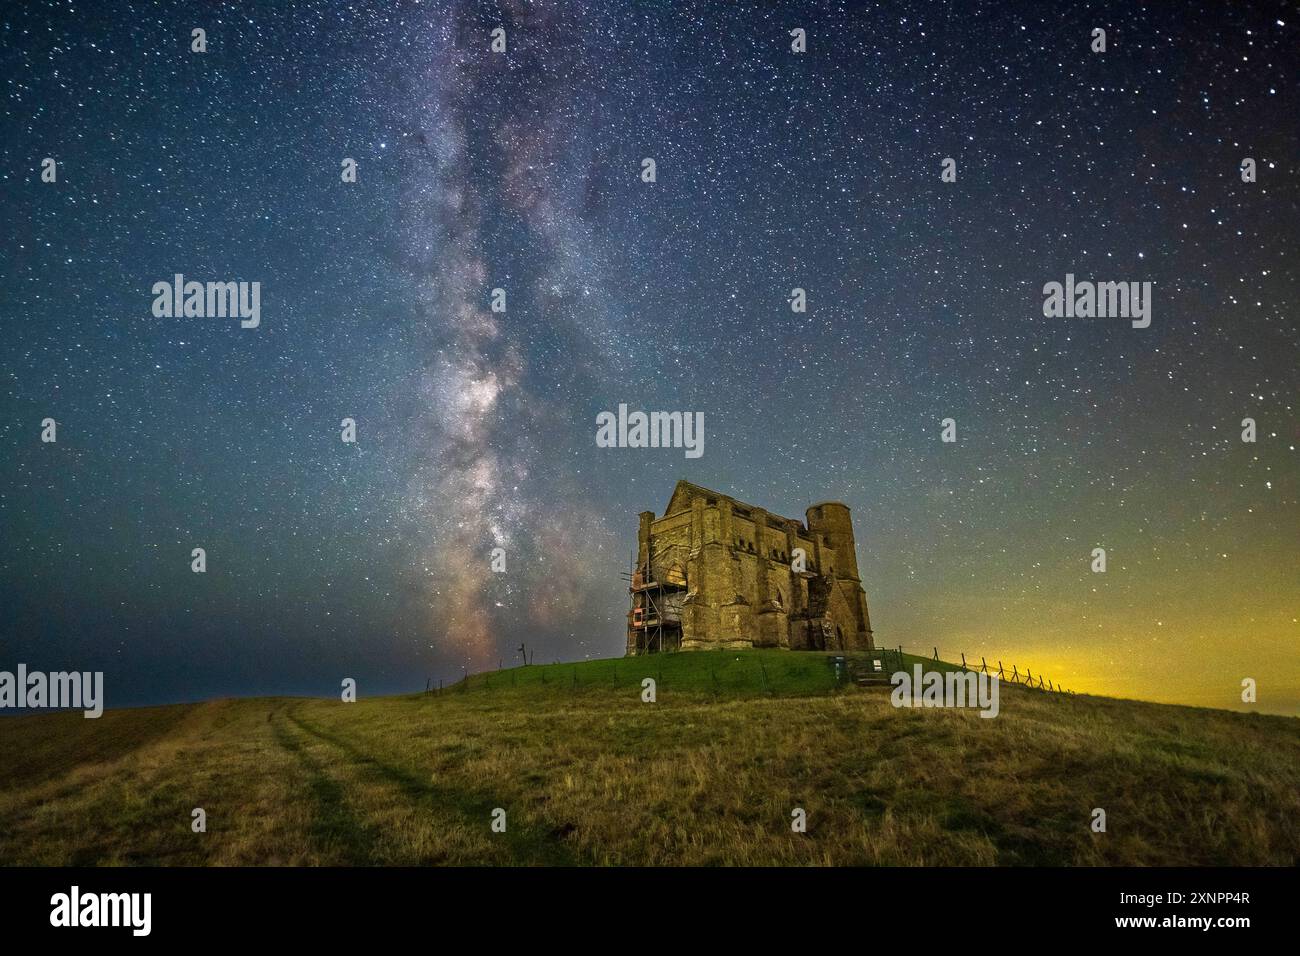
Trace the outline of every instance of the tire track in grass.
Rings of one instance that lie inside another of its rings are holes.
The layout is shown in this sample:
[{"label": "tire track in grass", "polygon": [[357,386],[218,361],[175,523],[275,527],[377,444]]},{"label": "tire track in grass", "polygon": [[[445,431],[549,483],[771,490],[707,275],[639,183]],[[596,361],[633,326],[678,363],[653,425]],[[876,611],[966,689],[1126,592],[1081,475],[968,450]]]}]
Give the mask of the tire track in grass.
[{"label": "tire track in grass", "polygon": [[[311,756],[301,742],[287,729],[281,720],[272,718],[272,729],[275,742],[298,761],[307,775],[307,785],[315,805],[309,831],[310,836],[327,864],[357,866],[372,863],[370,849],[376,842],[373,833],[348,806],[341,786],[325,772],[320,762]],[[298,722],[289,714],[290,721]]]},{"label": "tire track in grass", "polygon": [[[451,812],[461,816],[468,825],[485,828],[489,826],[491,812],[501,801],[470,791],[439,786],[398,765],[387,763],[362,750],[354,743],[303,720],[293,713],[287,713],[288,718],[303,732],[339,749],[357,765],[368,767],[380,777],[396,787],[413,803],[430,805],[435,811]],[[554,836],[512,821],[504,833],[492,835],[509,845],[514,862],[522,864],[561,866],[577,864],[571,849]]]}]

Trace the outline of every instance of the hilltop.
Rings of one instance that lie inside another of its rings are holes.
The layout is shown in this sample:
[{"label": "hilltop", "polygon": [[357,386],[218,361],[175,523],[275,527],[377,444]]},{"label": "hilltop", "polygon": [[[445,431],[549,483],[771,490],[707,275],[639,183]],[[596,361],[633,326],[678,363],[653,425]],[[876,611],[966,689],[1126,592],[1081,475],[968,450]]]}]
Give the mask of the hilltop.
[{"label": "hilltop", "polygon": [[[247,699],[114,711],[95,721],[62,712],[0,721],[0,860],[7,864],[558,864],[1295,865],[1300,854],[1300,720],[1004,687],[999,717],[981,720],[974,711],[894,709],[887,691],[842,684],[823,654],[749,651],[698,653],[529,667],[479,674],[439,693],[361,700]],[[1092,833],[1088,823],[1098,806],[1107,813],[1107,833]],[[657,680],[657,703],[641,702],[642,678]],[[807,833],[791,832],[791,810],[807,811]],[[207,833],[191,832],[192,809],[206,811]],[[494,809],[506,810],[506,833],[489,828]]]}]

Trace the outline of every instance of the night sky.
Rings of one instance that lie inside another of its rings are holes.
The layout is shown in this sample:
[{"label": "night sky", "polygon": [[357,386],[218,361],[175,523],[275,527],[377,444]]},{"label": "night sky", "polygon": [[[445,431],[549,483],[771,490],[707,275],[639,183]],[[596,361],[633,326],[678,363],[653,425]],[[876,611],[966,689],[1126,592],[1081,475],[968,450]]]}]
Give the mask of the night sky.
[{"label": "night sky", "polygon": [[[792,517],[826,498],[851,505],[877,643],[1017,662],[1079,691],[1239,708],[1242,677],[1259,681],[1259,710],[1294,714],[1300,704],[1300,513],[1296,475],[1300,278],[1298,10],[1286,4],[798,3],[114,3],[7,3],[0,18],[0,668],[104,670],[107,706],[269,693],[333,695],[352,676],[361,695],[408,691],[512,659],[522,640],[541,662],[621,655],[638,511],[662,511],[679,477]],[[597,449],[595,416],[618,407],[704,413],[705,455],[690,461],[680,449]],[[178,273],[200,281],[261,282],[261,327],[226,318],[154,318],[152,286]],[[1151,327],[1113,318],[1044,318],[1043,285],[1078,279],[1154,283]],[[507,573],[490,573],[489,551],[506,548]],[[344,417],[357,420],[357,444],[339,440]],[[206,29],[207,53],[190,52],[192,28]],[[191,572],[192,548],[207,549],[207,573]],[[807,53],[792,53],[792,28],[807,30]],[[1258,182],[1242,183],[1242,158],[1256,159]],[[1106,29],[1107,52],[1090,51],[1092,28]],[[957,421],[957,443],[939,441],[945,417]],[[1095,547],[1107,549],[1107,573],[1090,571]],[[40,441],[44,418],[57,420],[57,443]],[[1240,440],[1244,417],[1257,421],[1258,442]],[[807,312],[790,310],[793,288],[807,290]],[[506,312],[490,311],[492,288],[506,290]],[[957,160],[957,182],[940,181],[945,157]],[[496,26],[506,28],[506,53],[489,49]],[[357,160],[357,182],[341,181],[343,159]],[[56,160],[57,182],[41,181],[43,158]]]}]

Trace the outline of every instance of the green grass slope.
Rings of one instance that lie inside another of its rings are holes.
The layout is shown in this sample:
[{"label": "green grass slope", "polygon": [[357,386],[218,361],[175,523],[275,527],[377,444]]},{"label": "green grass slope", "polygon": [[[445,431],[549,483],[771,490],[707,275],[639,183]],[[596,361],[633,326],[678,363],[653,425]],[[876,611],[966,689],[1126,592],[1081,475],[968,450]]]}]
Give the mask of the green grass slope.
[{"label": "green grass slope", "polygon": [[[99,720],[58,714],[0,719],[0,864],[13,865],[188,864],[749,864],[1017,865],[1200,864],[1295,865],[1300,858],[1300,720],[1004,688],[998,719],[980,719],[974,710],[895,709],[887,692],[841,685],[824,656],[783,652],[717,652],[519,668],[479,675],[437,694],[342,702],[311,699],[252,699],[108,712]],[[790,813],[796,806],[807,811],[807,833],[792,833]],[[1107,811],[1107,833],[1093,833],[1089,825],[1096,806]],[[658,702],[641,702],[642,678],[657,680]],[[207,833],[191,832],[191,810],[206,810]],[[495,808],[506,810],[506,832],[490,829]]]}]

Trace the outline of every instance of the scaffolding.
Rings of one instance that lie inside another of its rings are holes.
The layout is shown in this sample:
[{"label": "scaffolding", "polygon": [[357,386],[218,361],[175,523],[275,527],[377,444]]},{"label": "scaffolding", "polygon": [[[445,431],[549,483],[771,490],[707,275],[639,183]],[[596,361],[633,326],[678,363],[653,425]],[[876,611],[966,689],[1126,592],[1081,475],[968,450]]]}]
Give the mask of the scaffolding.
[{"label": "scaffolding", "polygon": [[647,561],[638,563],[635,553],[630,560],[631,570],[623,576],[629,583],[630,607],[628,617],[628,653],[636,655],[671,652],[681,648],[681,604],[687,589],[685,570],[685,555],[689,550],[684,544],[673,544],[656,553],[652,544],[647,547]]}]

